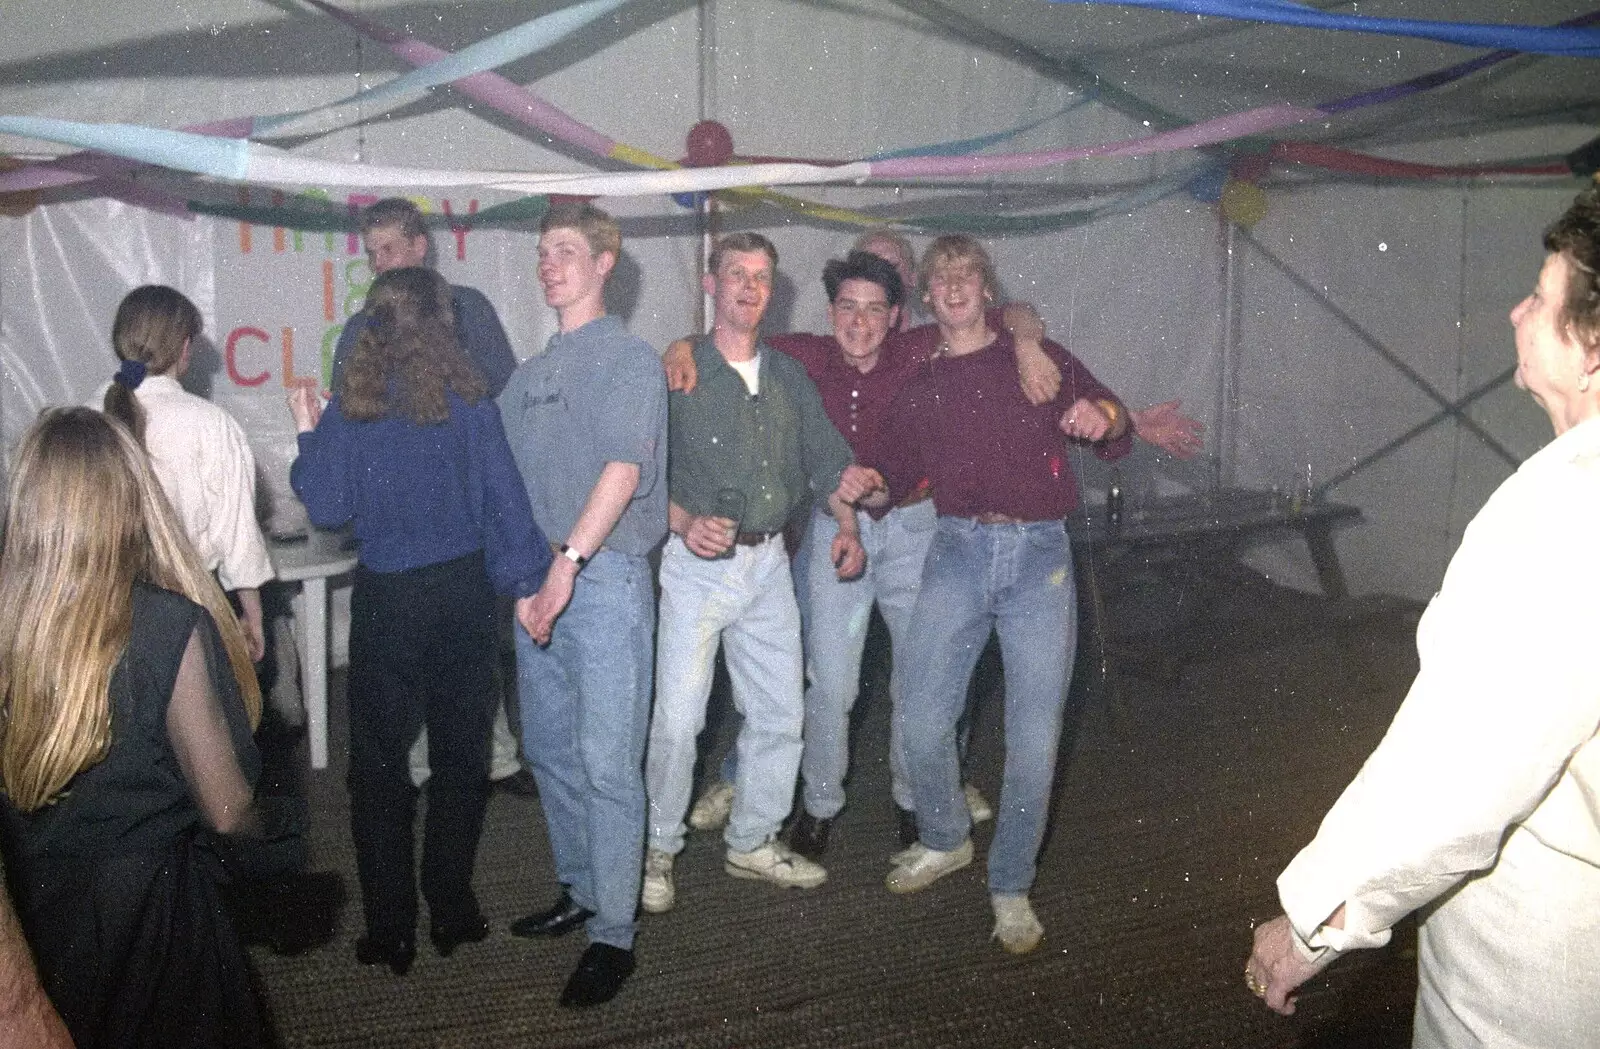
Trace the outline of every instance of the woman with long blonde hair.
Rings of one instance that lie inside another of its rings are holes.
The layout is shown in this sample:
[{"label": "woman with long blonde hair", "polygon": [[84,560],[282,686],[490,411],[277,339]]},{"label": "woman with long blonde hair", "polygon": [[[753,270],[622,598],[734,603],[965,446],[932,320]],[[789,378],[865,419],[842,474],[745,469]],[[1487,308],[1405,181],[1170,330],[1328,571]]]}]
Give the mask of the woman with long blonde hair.
[{"label": "woman with long blonde hair", "polygon": [[261,1017],[250,986],[246,958],[217,895],[222,861],[234,841],[261,837],[264,820],[251,798],[260,763],[250,736],[262,705],[244,634],[224,596],[183,532],[139,444],[123,426],[90,408],[47,410],[22,440],[12,477],[0,565],[0,767],[6,872],[21,921],[38,958],[41,979],[79,1046],[256,1045],[262,1041]]}]

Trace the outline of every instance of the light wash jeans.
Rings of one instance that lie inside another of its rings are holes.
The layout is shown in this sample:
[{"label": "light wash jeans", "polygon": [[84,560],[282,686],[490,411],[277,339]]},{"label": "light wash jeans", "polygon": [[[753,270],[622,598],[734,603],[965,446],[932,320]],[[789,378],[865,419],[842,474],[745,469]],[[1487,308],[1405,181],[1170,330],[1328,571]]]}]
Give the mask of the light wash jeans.
[{"label": "light wash jeans", "polygon": [[[811,608],[806,649],[809,684],[805,694],[804,753],[802,761],[803,801],[807,812],[815,818],[834,818],[846,802],[843,787],[849,756],[849,715],[858,694],[862,655],[874,600],[889,630],[894,661],[890,683],[891,707],[898,712],[905,659],[911,643],[907,632],[920,585],[925,557],[934,534],[935,512],[931,499],[910,507],[895,509],[878,521],[858,510],[857,519],[867,556],[867,569],[856,580],[840,581],[830,558],[830,547],[838,531],[837,521],[827,512],[815,514],[810,525],[809,587]],[[892,720],[889,754],[893,796],[899,808],[914,809],[914,800],[905,770],[897,716]]]},{"label": "light wash jeans", "polygon": [[704,727],[717,644],[723,643],[736,708],[744,720],[736,741],[738,768],[735,802],[724,838],[731,851],[751,851],[776,834],[790,810],[802,749],[802,671],[799,617],[781,535],[758,546],[736,546],[730,559],[704,560],[691,553],[678,536],[670,536],[663,551],[656,670],[656,696],[646,761],[650,847],[674,854],[682,850],[696,756],[696,739]]},{"label": "light wash jeans", "polygon": [[519,694],[525,751],[537,780],[558,879],[569,888],[572,901],[595,914],[587,922],[589,940],[631,950],[635,932],[635,913],[641,885],[646,798],[641,769],[648,729],[652,678],[654,591],[648,559],[601,549],[578,576],[571,601],[557,621],[548,647],[537,647],[520,625],[515,629]]},{"label": "light wash jeans", "polygon": [[1004,670],[1004,775],[988,869],[990,893],[1026,893],[1032,885],[1045,828],[1067,689],[1076,646],[1076,598],[1072,559],[1064,525],[1053,521],[1014,525],[982,525],[972,519],[941,516],[925,563],[922,585],[912,618],[899,719],[907,766],[916,800],[920,839],[929,849],[955,850],[970,834],[970,816],[963,796],[957,751],[957,723],[964,708],[970,676],[992,627],[999,633]]}]

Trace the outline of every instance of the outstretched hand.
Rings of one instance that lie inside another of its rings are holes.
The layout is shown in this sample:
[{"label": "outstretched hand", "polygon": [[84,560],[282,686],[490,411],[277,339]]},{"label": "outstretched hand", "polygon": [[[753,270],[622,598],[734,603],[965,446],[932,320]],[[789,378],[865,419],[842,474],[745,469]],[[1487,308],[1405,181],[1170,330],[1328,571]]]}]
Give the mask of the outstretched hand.
[{"label": "outstretched hand", "polygon": [[1180,459],[1190,459],[1203,448],[1204,424],[1180,413],[1181,400],[1175,399],[1131,412],[1132,425],[1138,437]]}]

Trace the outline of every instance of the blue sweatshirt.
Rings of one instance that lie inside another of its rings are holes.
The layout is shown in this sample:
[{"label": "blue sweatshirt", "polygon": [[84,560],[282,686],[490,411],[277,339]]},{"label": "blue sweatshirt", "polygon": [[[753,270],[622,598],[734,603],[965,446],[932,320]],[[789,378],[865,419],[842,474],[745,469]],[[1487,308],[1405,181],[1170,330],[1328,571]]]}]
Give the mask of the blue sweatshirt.
[{"label": "blue sweatshirt", "polygon": [[328,406],[314,431],[298,435],[299,456],[290,469],[290,483],[317,527],[338,528],[353,520],[362,564],[373,571],[391,573],[444,562],[483,550],[490,580],[496,592],[513,597],[531,596],[541,586],[552,559],[549,543],[533,519],[527,494],[513,459],[495,405],[486,398],[471,406],[451,393],[448,421],[424,426],[395,415],[360,423],[343,416],[337,395]]}]

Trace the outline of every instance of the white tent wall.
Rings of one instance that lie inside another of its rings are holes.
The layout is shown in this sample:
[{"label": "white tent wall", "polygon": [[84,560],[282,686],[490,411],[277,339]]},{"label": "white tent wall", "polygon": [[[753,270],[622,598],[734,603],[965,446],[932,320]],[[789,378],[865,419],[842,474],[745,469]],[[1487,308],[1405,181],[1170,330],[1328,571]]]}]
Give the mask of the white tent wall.
[{"label": "white tent wall", "polygon": [[[1441,407],[1326,307],[1328,301],[1453,404],[1515,364],[1507,311],[1531,289],[1543,254],[1538,232],[1570,202],[1571,188],[1330,185],[1274,194],[1274,210],[1240,249],[1242,257],[1237,482],[1248,486],[1285,488],[1310,477],[1319,486],[1438,412]],[[1514,467],[1464,427],[1447,418],[1329,491],[1329,497],[1362,507],[1364,523],[1341,531],[1337,541],[1353,593],[1384,592],[1424,598],[1433,592],[1467,522]],[[1507,383],[1473,403],[1467,414],[1519,462],[1549,439],[1548,422],[1526,396]],[[1258,567],[1290,584],[1315,587],[1315,576],[1303,548],[1278,543],[1253,558]],[[1285,274],[1293,273],[1322,294],[1319,299]]]},{"label": "white tent wall", "polygon": [[[1184,193],[1070,230],[990,241],[1006,293],[1036,303],[1050,330],[1134,405],[1178,396],[1212,431],[1233,433],[1238,483],[1287,486],[1310,466],[1318,483],[1434,412],[1435,406],[1255,251],[1252,238],[1311,283],[1454,400],[1510,363],[1505,310],[1530,287],[1540,254],[1536,234],[1574,190],[1332,183],[1270,188],[1271,211],[1249,237],[1235,237],[1239,411],[1217,419],[1227,300],[1225,232],[1213,208]],[[726,124],[740,153],[846,158],[1017,127],[1084,100],[1062,80],[931,27],[889,0],[831,3],[713,0],[706,28],[694,3],[642,0],[548,53],[518,62],[505,72],[616,140],[669,157],[681,156],[685,131],[704,114]],[[358,305],[366,270],[348,237],[274,231],[229,221],[164,217],[109,201],[83,200],[0,221],[0,423],[8,448],[42,404],[82,402],[111,374],[108,328],[118,298],[140,281],[175,283],[199,302],[221,359],[242,327],[260,330],[235,339],[235,372],[263,382],[241,386],[223,367],[211,375],[211,394],[246,422],[280,516],[293,443],[283,402],[285,378],[314,374],[328,331]],[[124,6],[84,0],[15,0],[4,13],[0,66],[20,73],[0,84],[0,112],[166,126],[309,107],[388,80],[400,66],[384,49],[313,13],[258,0]],[[1463,525],[1509,468],[1448,421],[1329,493],[1361,507],[1366,520],[1336,538],[1354,591],[1431,594]],[[374,164],[581,171],[586,163],[444,89],[384,117],[295,145],[297,155]],[[657,347],[690,330],[696,313],[698,246],[693,215],[668,200],[640,197],[602,201],[623,220],[627,247],[613,307]],[[553,327],[535,283],[532,231],[472,229],[461,243],[445,231],[435,237],[439,268],[449,279],[481,287],[497,305],[520,355],[536,352]],[[819,266],[848,245],[854,231],[769,211],[728,213],[725,222],[768,232],[784,257],[777,322],[805,330],[825,328]],[[452,50],[562,3],[516,5],[349,0],[349,8]],[[1017,180],[1078,192],[1077,202],[1106,201],[1195,161],[1189,154],[1089,162],[959,191],[1003,209]],[[1149,132],[1147,126],[1093,102],[1008,142],[1007,150],[1099,142]],[[1517,392],[1496,391],[1470,409],[1519,457],[1544,441],[1542,417]],[[1178,464],[1141,449],[1123,471],[1135,493],[1210,483],[1213,463]],[[795,195],[841,206],[896,205],[936,195],[926,188],[796,188]],[[1313,586],[1303,552],[1286,542],[1253,555],[1274,577]],[[423,193],[433,210],[491,206],[504,194]],[[1425,160],[1474,159],[1474,144],[1435,142]],[[1085,456],[1080,466],[1092,499],[1104,488],[1105,470]],[[331,263],[335,317],[325,316],[324,263]],[[294,356],[284,367],[282,330],[293,331]],[[1124,87],[1138,90],[1139,64],[1130,59]],[[7,150],[39,150],[39,143],[5,140]],[[701,67],[702,28],[715,47]],[[1581,137],[1536,148],[1570,149]]]}]

